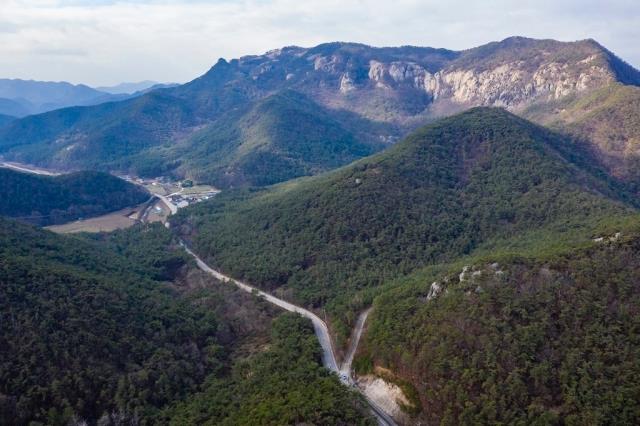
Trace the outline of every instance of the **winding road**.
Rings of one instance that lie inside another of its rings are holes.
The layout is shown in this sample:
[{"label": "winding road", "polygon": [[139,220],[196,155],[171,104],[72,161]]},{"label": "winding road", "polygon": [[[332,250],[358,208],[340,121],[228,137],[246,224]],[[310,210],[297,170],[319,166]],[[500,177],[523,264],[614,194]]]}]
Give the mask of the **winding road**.
[{"label": "winding road", "polygon": [[[269,302],[286,310],[297,313],[311,320],[313,324],[314,330],[322,349],[322,357],[323,365],[328,369],[338,374],[343,384],[359,390],[354,384],[351,377],[351,363],[361,335],[363,327],[370,309],[364,312],[359,316],[353,338],[344,363],[338,368],[332,343],[326,323],[311,311],[283,300],[238,280],[232,278],[210,267],[182,241],[179,241],[185,251],[195,259],[198,267],[205,272],[213,276],[220,281],[233,284],[245,291],[262,297]],[[379,425],[386,426],[396,426],[395,421],[383,410],[367,397],[361,393],[369,405]]]},{"label": "winding road", "polygon": [[245,291],[262,297],[269,302],[286,310],[297,313],[311,320],[313,324],[315,332],[322,348],[322,358],[324,366],[334,372],[339,372],[332,344],[326,323],[313,313],[301,307],[292,304],[240,281],[227,276],[211,268],[199,257],[181,241],[181,244],[184,248],[196,261],[199,268],[223,282],[231,283]]},{"label": "winding road", "polygon": [[[338,367],[332,342],[326,323],[314,313],[306,309],[281,299],[238,280],[232,278],[210,267],[181,240],[180,243],[187,253],[195,259],[199,268],[222,282],[230,283],[247,292],[259,295],[269,302],[288,311],[297,313],[311,320],[317,337],[322,349],[322,361],[324,366],[331,371],[339,375],[341,382],[346,386],[352,387],[360,392],[369,405],[371,410],[379,425],[386,426],[396,426],[395,420],[371,400],[356,386],[352,379],[351,365],[368,315],[371,309],[367,310],[360,314],[354,330],[353,337],[342,365]],[[5,162],[0,162],[0,167],[4,167],[31,173],[54,176],[58,173],[25,165]],[[164,202],[172,214],[177,213],[178,208],[168,197],[155,193],[154,195]],[[148,207],[142,211],[139,220],[144,221],[148,209],[151,205],[150,201]]]},{"label": "winding road", "polygon": [[352,376],[352,364],[361,336],[366,320],[372,308],[369,308],[361,313],[357,319],[356,324],[351,341],[344,360],[340,368],[340,373],[341,377],[346,374],[351,380]]}]

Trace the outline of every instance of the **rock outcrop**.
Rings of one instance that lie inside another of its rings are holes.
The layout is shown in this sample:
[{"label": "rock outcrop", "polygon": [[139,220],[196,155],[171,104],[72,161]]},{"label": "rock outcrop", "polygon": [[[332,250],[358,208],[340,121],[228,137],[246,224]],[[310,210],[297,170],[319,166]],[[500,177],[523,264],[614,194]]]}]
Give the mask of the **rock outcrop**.
[{"label": "rock outcrop", "polygon": [[[0,153],[16,160],[63,168],[86,167],[104,163],[103,151],[113,156],[113,164],[134,164],[136,173],[141,158],[154,158],[144,163],[162,172],[173,170],[182,162],[180,174],[191,173],[193,165],[181,157],[185,144],[195,137],[201,137],[205,128],[212,127],[230,119],[231,112],[250,110],[252,106],[275,94],[296,92],[305,96],[335,118],[357,133],[357,138],[379,147],[384,143],[395,141],[429,120],[456,113],[473,106],[499,106],[524,115],[529,107],[560,102],[599,90],[614,83],[640,86],[640,72],[627,65],[594,41],[563,42],[512,37],[508,39],[463,51],[410,46],[378,48],[352,43],[329,43],[310,48],[287,47],[227,61],[221,58],[206,74],[188,84],[149,93],[138,98],[107,106],[103,105],[76,111],[66,110],[15,121],[0,131]],[[622,168],[620,175],[635,175],[637,143],[628,143],[627,139],[637,140],[637,132],[629,130],[629,137],[615,139],[616,152],[607,146],[612,145],[608,133],[593,143],[609,168]],[[214,141],[221,132],[210,130],[203,142]],[[620,156],[631,159],[620,166]],[[42,149],[33,149],[33,143],[42,145]],[[537,111],[549,111],[549,104]],[[179,154],[168,152],[175,147]],[[134,155],[125,161],[122,157]]]}]

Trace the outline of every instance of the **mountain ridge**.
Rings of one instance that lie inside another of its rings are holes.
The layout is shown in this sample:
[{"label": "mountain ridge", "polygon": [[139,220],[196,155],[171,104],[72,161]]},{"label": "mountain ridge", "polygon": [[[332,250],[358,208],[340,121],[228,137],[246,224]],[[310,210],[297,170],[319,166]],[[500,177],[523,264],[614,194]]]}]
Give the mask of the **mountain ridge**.
[{"label": "mountain ridge", "polygon": [[74,106],[86,106],[98,104],[104,102],[122,100],[123,96],[109,94],[82,84],[75,85],[67,82],[60,82],[12,79],[0,79],[0,98],[16,102],[20,105],[12,108],[8,106],[0,107],[0,112],[20,117],[51,111],[57,109]]},{"label": "mountain ridge", "polygon": [[[37,164],[73,168],[91,166],[137,174],[170,173],[183,176],[189,171],[197,174],[201,171],[180,157],[168,159],[156,152],[164,147],[180,147],[202,128],[219,126],[234,111],[283,91],[292,90],[310,98],[321,107],[333,111],[346,111],[363,119],[388,125],[387,132],[374,137],[394,142],[421,124],[475,106],[501,106],[519,113],[534,103],[550,103],[573,96],[579,97],[616,82],[639,83],[640,73],[593,40],[566,42],[513,37],[461,52],[425,47],[397,47],[375,48],[355,43],[328,43],[309,48],[289,47],[230,60],[221,59],[203,75],[186,84],[141,95],[141,101],[121,101],[106,108],[102,106],[90,107],[82,115],[71,109],[37,116],[35,128],[19,121],[0,130],[0,150],[6,157]],[[106,145],[111,146],[110,161],[101,167],[94,154],[105,150]],[[51,150],[45,155],[38,154],[44,145]],[[205,146],[216,141],[204,139],[200,141]],[[25,127],[32,127],[33,131],[25,133]]]},{"label": "mountain ridge", "polygon": [[3,126],[17,119],[17,117],[9,115],[4,114],[0,114],[0,126]]},{"label": "mountain ridge", "polygon": [[466,254],[494,240],[526,234],[532,230],[544,229],[551,233],[590,227],[592,222],[635,211],[628,203],[634,201],[626,189],[570,149],[570,140],[500,109],[481,107],[444,119],[420,129],[389,149],[336,170],[258,190],[223,192],[214,199],[179,213],[171,222],[178,231],[191,238],[198,253],[226,273],[283,293],[305,305],[318,308],[326,306],[342,339],[354,315],[378,287],[393,277],[411,272],[416,267]]},{"label": "mountain ridge", "polygon": [[85,171],[56,176],[44,176],[25,173],[0,167],[0,196],[7,201],[0,206],[0,215],[18,218],[23,221],[41,225],[47,225],[65,223],[79,218],[96,216],[142,203],[149,198],[148,192],[140,187],[102,172]]}]

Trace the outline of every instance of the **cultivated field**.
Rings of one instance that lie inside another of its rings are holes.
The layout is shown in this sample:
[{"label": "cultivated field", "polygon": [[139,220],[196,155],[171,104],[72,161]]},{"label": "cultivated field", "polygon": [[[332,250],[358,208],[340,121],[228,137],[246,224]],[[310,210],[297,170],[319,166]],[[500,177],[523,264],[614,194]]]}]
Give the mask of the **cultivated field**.
[{"label": "cultivated field", "polygon": [[60,233],[95,232],[109,232],[114,230],[127,228],[135,224],[139,209],[144,206],[140,206],[135,208],[127,208],[119,211],[96,217],[72,222],[60,225],[56,225],[45,227],[53,232]]}]

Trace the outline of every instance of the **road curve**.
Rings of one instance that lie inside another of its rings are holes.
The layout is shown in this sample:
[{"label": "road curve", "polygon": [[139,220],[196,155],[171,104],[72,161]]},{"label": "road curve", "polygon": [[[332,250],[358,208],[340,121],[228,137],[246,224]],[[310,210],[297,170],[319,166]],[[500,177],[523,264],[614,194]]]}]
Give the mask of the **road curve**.
[{"label": "road curve", "polygon": [[344,360],[340,368],[341,375],[346,374],[351,380],[352,376],[352,364],[354,357],[355,353],[357,349],[366,320],[372,308],[369,308],[361,313],[358,317],[352,338]]},{"label": "road curve", "polygon": [[167,197],[159,194],[153,194],[163,201],[165,205],[169,208],[171,215],[176,214],[178,210],[177,206]]},{"label": "road curve", "polygon": [[[198,256],[181,240],[180,243],[187,253],[191,255],[196,261],[198,267],[222,282],[231,283],[243,290],[250,293],[259,295],[269,302],[282,308],[288,311],[297,313],[311,320],[313,324],[314,330],[322,349],[322,357],[323,365],[330,370],[338,374],[342,383],[360,390],[352,383],[350,372],[350,367],[364,323],[368,314],[369,310],[364,313],[360,316],[352,344],[355,345],[352,351],[350,347],[350,359],[347,364],[343,362],[343,370],[346,365],[348,369],[346,373],[338,368],[332,343],[326,323],[315,314],[308,310],[290,303],[238,280],[232,278],[215,270],[209,266]],[[380,426],[396,426],[395,421],[383,410],[363,394]]]},{"label": "road curve", "polygon": [[[199,268],[224,282],[230,282],[245,291],[258,294],[271,303],[291,312],[295,312],[311,320],[313,324],[314,330],[322,349],[322,360],[325,367],[338,374],[342,383],[361,391],[354,384],[351,377],[351,365],[362,331],[365,322],[370,309],[362,313],[359,317],[353,339],[342,367],[338,368],[327,325],[314,313],[285,301],[223,274],[211,268],[181,241],[181,245],[196,261]],[[368,403],[374,416],[381,426],[396,426],[395,421],[374,402],[361,392],[362,396]],[[37,174],[54,176],[60,174],[49,170],[31,168],[25,165],[5,162],[0,162],[0,167],[10,168],[16,170]],[[166,196],[158,194],[152,194],[162,200],[169,209],[171,215],[176,214],[178,210],[177,206]],[[139,220],[143,222],[150,205],[141,214]]]},{"label": "road curve", "polygon": [[328,329],[325,322],[320,319],[317,315],[301,307],[292,304],[260,290],[254,287],[225,275],[211,268],[181,241],[181,244],[184,248],[196,261],[199,268],[223,282],[229,282],[247,292],[259,295],[271,303],[289,311],[297,313],[311,320],[313,324],[315,332],[322,348],[322,357],[323,365],[330,370],[337,373],[339,372]]}]

